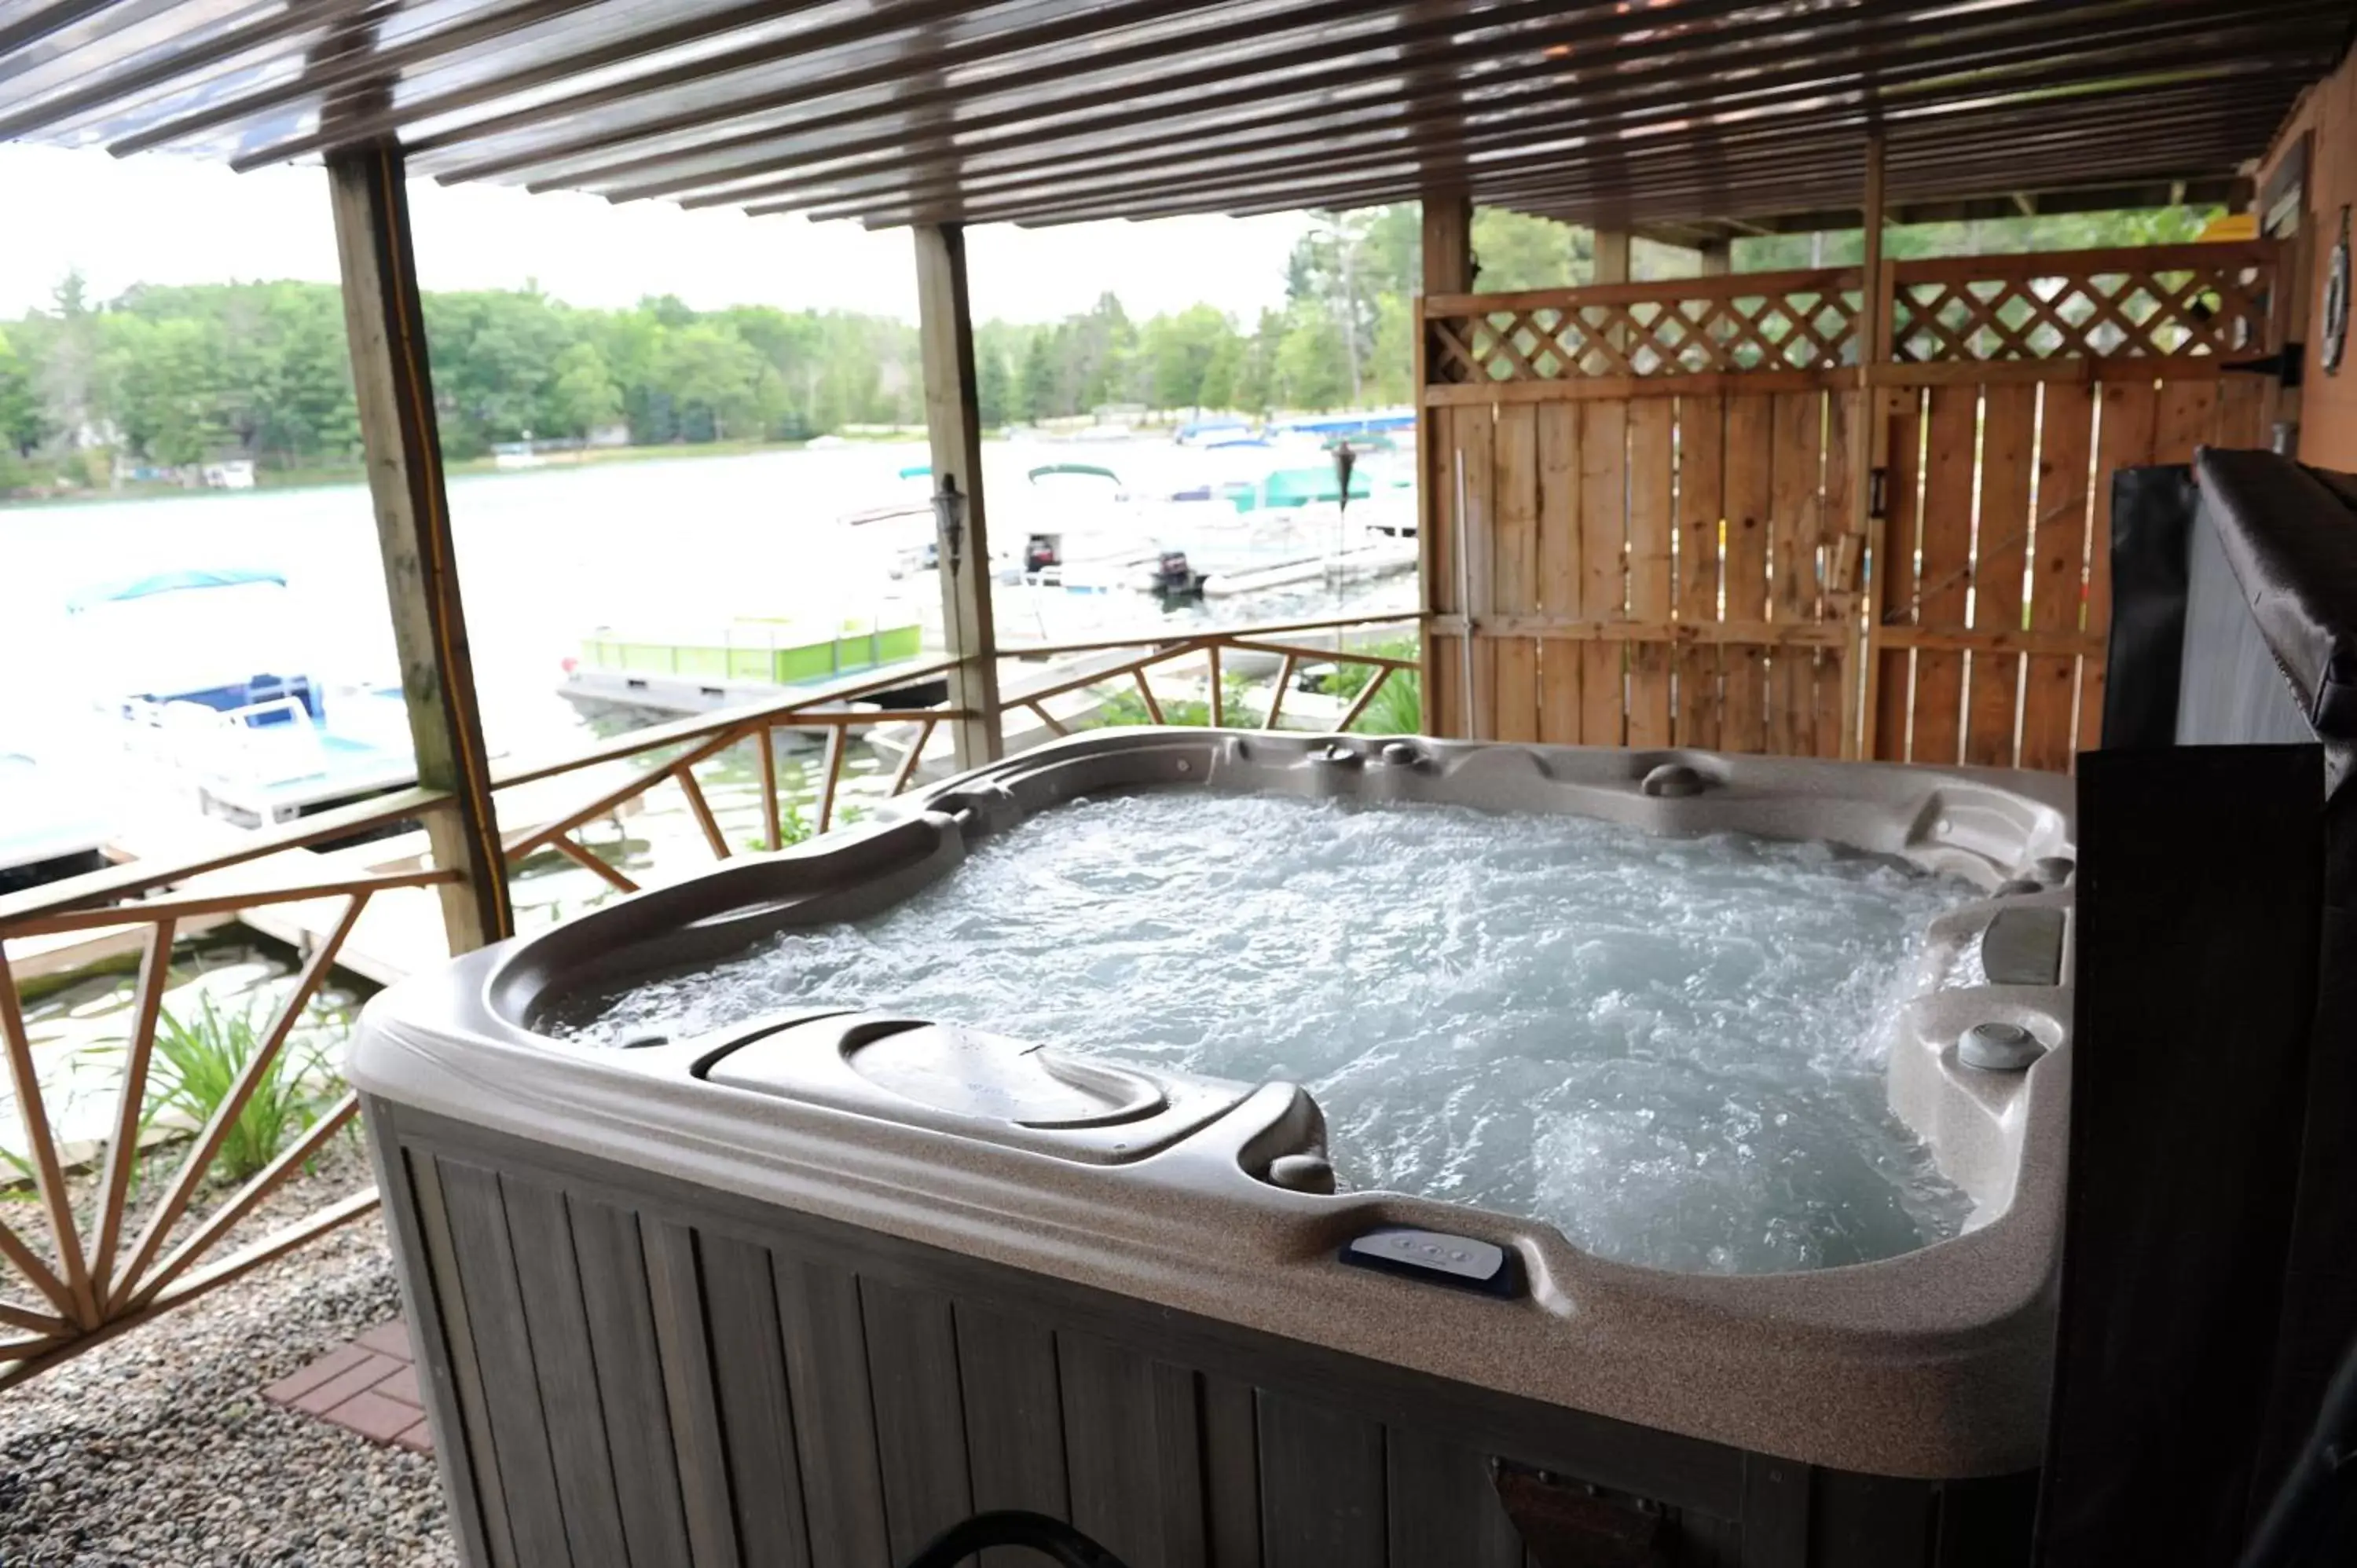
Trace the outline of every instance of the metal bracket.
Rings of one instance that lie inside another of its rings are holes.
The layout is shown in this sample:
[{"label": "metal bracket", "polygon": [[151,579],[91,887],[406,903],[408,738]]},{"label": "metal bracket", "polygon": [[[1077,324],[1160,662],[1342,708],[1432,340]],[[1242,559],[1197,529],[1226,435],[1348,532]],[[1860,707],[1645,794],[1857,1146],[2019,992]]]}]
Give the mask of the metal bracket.
[{"label": "metal bracket", "polygon": [[2220,368],[2223,371],[2269,376],[2276,379],[2281,386],[2287,390],[2298,388],[2302,385],[2305,345],[2296,342],[2289,342],[2275,352],[2254,360],[2221,361]]},{"label": "metal bracket", "polygon": [[1676,1532],[1673,1519],[1661,1504],[1601,1488],[1502,1459],[1491,1460],[1492,1481],[1503,1509],[1521,1535],[1534,1568],[1668,1568]]}]

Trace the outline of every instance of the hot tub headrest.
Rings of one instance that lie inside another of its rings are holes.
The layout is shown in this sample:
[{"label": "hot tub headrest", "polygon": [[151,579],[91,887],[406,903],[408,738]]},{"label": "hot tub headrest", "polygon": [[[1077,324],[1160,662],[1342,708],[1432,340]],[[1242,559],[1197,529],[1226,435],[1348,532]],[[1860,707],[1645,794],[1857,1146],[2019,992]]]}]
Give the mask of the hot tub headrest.
[{"label": "hot tub headrest", "polygon": [[2357,478],[2313,469],[2269,453],[2203,448],[2195,464],[2202,507],[2268,648],[2296,692],[2315,736],[2334,751],[2334,782],[2348,772],[2349,748],[2357,742]]}]

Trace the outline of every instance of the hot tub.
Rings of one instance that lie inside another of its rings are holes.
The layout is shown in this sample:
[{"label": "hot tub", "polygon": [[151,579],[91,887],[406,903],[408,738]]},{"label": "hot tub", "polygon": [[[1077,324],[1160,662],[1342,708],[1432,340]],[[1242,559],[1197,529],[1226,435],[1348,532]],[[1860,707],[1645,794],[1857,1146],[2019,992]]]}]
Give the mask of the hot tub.
[{"label": "hot tub", "polygon": [[[1134,1564],[1516,1564],[1538,1562],[1905,1565],[2022,1561],[2046,1405],[2067,1113],[2072,821],[2066,779],[1987,771],[1488,744],[1135,729],[1071,738],[931,789],[872,824],[651,891],[393,988],[370,1005],[355,1057],[458,1534],[473,1563],[896,1563],[974,1511],[1018,1507],[1068,1519]],[[1682,841],[1727,833],[1838,844],[1948,878],[1953,894],[1924,925],[1888,1030],[1887,1103],[1972,1212],[1962,1233],[1869,1262],[1767,1273],[1659,1268],[1575,1248],[1558,1223],[1405,1192],[1336,1190],[1319,1103],[1290,1082],[1240,1083],[1108,1053],[1053,1049],[875,993],[674,1031],[564,1038],[555,1023],[652,976],[677,989],[788,932],[878,918],[945,880],[996,835],[1053,832],[1080,805],[1145,793],[1328,799],[1365,810],[1477,808],[1508,826],[1557,812]]]}]

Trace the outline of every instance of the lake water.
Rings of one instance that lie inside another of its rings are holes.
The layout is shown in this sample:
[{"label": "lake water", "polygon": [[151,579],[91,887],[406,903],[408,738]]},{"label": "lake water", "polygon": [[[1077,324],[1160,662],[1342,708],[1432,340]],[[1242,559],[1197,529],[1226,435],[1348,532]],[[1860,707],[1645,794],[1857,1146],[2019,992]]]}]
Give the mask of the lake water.
[{"label": "lake water", "polygon": [[[488,743],[510,758],[557,756],[585,737],[585,721],[554,693],[585,631],[602,624],[706,628],[735,614],[859,616],[939,600],[930,575],[894,583],[886,571],[893,529],[845,529],[845,512],[922,496],[898,470],[928,460],[923,445],[909,441],[718,456],[570,464],[452,478],[447,491]],[[199,566],[266,566],[287,577],[304,649],[293,656],[327,681],[392,680],[394,662],[368,492],[357,485],[0,509],[0,739],[39,736],[106,697],[71,650],[68,601],[97,585],[135,575]],[[1203,478],[1214,456],[1178,447],[1165,437],[1104,442],[1010,441],[985,447],[985,478],[998,540],[1018,537],[1031,495],[1024,476],[1047,462],[1103,464],[1135,491],[1159,493]],[[1232,623],[1336,614],[1343,600],[1322,586],[1191,613]],[[1123,595],[1122,624],[1167,628],[1169,618],[1144,595]],[[1002,595],[1002,639],[1036,640],[1057,628],[1033,624]],[[1254,471],[1324,461],[1318,455],[1259,453]],[[172,650],[139,650],[168,671]],[[1382,604],[1413,602],[1394,580]]]}]

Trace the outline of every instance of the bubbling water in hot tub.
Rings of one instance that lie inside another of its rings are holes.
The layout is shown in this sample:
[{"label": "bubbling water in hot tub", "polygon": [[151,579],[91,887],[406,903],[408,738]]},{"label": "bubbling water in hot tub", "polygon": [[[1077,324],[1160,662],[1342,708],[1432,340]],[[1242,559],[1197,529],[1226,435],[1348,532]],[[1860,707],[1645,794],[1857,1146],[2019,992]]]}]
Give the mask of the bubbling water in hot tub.
[{"label": "bubbling water in hot tub", "polygon": [[610,1045],[655,1030],[678,1038],[796,1005],[839,1004],[966,1025],[1064,1048],[1249,1081],[1287,1079],[1307,1085],[1327,1112],[1334,1162],[1345,1187],[1394,1189],[1544,1220],[1599,1256],[1678,1270],[1757,1273],[1873,1262],[1957,1234],[1971,1208],[1886,1104],[1881,1068],[1928,922],[1975,892],[1887,858],[1732,833],[1672,840],[1578,816],[1489,813],[1457,806],[1342,803],[1190,790],[1071,802],[993,837],[939,885],[869,921],[786,934],[714,969],[565,1004],[540,1026],[577,1041]]}]

